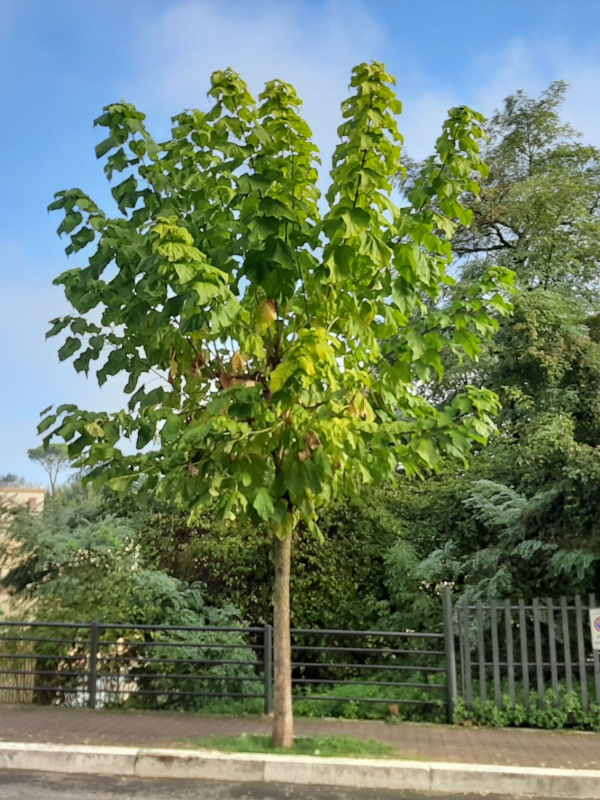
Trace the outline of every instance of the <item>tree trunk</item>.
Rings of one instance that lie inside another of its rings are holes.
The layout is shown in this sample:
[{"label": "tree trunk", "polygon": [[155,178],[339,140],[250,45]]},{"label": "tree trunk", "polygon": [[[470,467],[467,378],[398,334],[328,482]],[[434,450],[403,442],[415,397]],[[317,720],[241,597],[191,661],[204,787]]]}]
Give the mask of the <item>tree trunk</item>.
[{"label": "tree trunk", "polygon": [[283,541],[275,537],[274,550],[275,578],[274,589],[274,670],[275,684],[273,742],[275,747],[291,748],[293,744],[293,722],[291,662],[290,605],[290,570],[292,537],[290,533]]}]

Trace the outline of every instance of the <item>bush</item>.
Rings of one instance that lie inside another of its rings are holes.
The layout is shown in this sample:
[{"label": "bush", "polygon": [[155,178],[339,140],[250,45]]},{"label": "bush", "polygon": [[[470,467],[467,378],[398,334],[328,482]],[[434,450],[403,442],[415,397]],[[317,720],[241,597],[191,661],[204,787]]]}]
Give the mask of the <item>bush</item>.
[{"label": "bush", "polygon": [[561,683],[558,693],[551,689],[545,692],[542,702],[535,691],[530,692],[529,703],[525,705],[521,696],[514,704],[507,693],[503,695],[503,707],[499,708],[493,700],[482,703],[480,699],[475,699],[472,710],[467,709],[462,698],[456,705],[455,720],[457,724],[472,724],[484,727],[522,727],[548,729],[563,729],[567,728],[592,731],[600,731],[600,705],[592,704],[587,712],[583,709],[580,693],[577,686],[572,693],[567,692],[566,687]]},{"label": "bush", "polygon": [[[380,681],[395,681],[407,683],[428,683],[432,685],[431,690],[420,687],[392,687],[384,685],[366,685],[355,682],[329,687],[310,688],[295,697],[294,707],[297,715],[309,717],[336,717],[350,719],[413,721],[444,722],[446,718],[445,690],[433,687],[444,686],[442,672],[436,677],[415,672],[407,681],[406,673],[386,674]],[[426,706],[406,704],[407,701],[433,701],[436,705]],[[381,703],[373,702],[378,698],[383,698]],[[368,698],[370,702],[360,702],[364,698]],[[392,696],[395,702],[388,703]]]}]

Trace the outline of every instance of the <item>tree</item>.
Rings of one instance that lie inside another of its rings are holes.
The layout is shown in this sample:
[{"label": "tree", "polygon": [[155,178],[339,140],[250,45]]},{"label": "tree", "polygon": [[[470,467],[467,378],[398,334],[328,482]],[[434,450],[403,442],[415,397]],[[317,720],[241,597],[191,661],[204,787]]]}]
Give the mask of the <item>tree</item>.
[{"label": "tree", "polygon": [[[292,532],[318,536],[317,509],[325,503],[394,477],[399,469],[414,475],[435,467],[444,452],[464,459],[473,442],[484,443],[498,405],[492,392],[471,386],[442,409],[417,396],[413,387],[441,369],[440,351],[477,352],[481,337],[494,332],[493,310],[507,308],[499,291],[511,281],[508,270],[493,269],[443,309],[425,301],[438,297],[452,259],[451,240],[459,220],[467,224],[471,215],[460,202],[464,192],[477,192],[476,174],[486,172],[478,151],[482,117],[464,106],[451,110],[431,159],[426,163],[403,209],[390,199],[402,142],[394,116],[401,108],[381,63],[356,66],[351,79],[352,95],[345,102],[324,214],[320,212],[316,150],[293,87],[279,80],[268,82],[257,104],[238,75],[230,70],[213,73],[209,96],[215,100],[209,112],[191,111],[175,116],[171,139],[158,144],[144,127],[144,115],[125,102],[110,105],[95,122],[109,131],[96,149],[109,179],[123,170],[128,176],[111,190],[121,215],[110,218],[80,189],[59,192],[50,207],[66,212],[58,231],[70,236],[69,254],[88,249],[88,266],[68,270],[57,278],[76,313],[53,321],[49,336],[71,329],[58,354],[86,374],[92,361],[109,352],[97,375],[100,385],[111,375],[127,374],[128,407],[117,413],[92,413],[65,404],[43,418],[39,431],[69,442],[69,455],[88,469],[88,479],[123,493],[133,488],[174,499],[194,517],[210,507],[217,523],[246,522],[269,527],[274,557],[275,697],[274,742],[288,748],[293,741],[289,586]],[[133,440],[137,453],[123,451],[122,440]],[[425,317],[421,333],[412,324]]]},{"label": "tree", "polygon": [[40,447],[28,450],[28,457],[33,461],[37,463],[44,469],[48,476],[50,483],[50,491],[52,496],[55,495],[58,484],[58,479],[60,475],[70,468],[70,461],[67,446],[63,444],[52,443],[45,447]]},{"label": "tree", "polygon": [[512,316],[500,321],[500,332],[485,346],[477,363],[469,358],[459,365],[450,353],[444,378],[432,392],[436,399],[451,397],[466,384],[484,385],[498,392],[502,408],[498,421],[499,431],[484,453],[472,460],[470,472],[444,478],[445,496],[430,482],[426,508],[415,524],[414,537],[433,526],[436,532],[427,555],[423,576],[428,580],[452,580],[474,594],[499,597],[512,593],[527,597],[600,590],[597,487],[600,474],[600,353],[596,312],[600,263],[600,152],[582,142],[560,115],[567,85],[558,81],[536,99],[519,92],[508,99],[489,125],[490,141],[482,151],[490,169],[477,202],[466,201],[474,213],[471,228],[458,231],[455,243],[459,281],[448,293],[460,291],[485,268],[500,264],[514,269],[517,287]]},{"label": "tree", "polygon": [[[33,614],[37,621],[85,622],[91,620],[128,625],[126,652],[117,645],[119,635],[113,630],[104,630],[101,641],[103,652],[117,656],[118,661],[107,664],[109,678],[103,683],[111,703],[127,702],[141,708],[165,708],[200,711],[211,707],[211,693],[255,693],[254,652],[242,631],[240,615],[230,603],[214,604],[202,585],[179,580],[145,563],[131,519],[112,514],[105,492],[99,493],[76,483],[58,492],[53,502],[34,516],[22,508],[13,508],[0,541],[0,557],[9,555],[14,565],[1,583],[12,591],[11,606],[19,620]],[[73,641],[46,638],[40,628],[43,645],[38,650],[37,667],[43,674],[34,702],[63,704],[77,699],[81,678],[73,662],[74,671],[60,674],[59,661],[73,653]],[[139,625],[223,628],[208,632],[201,642],[192,630],[171,630],[168,636],[134,628]],[[113,669],[121,681],[126,675],[132,694],[111,693],[110,674]],[[18,641],[9,642],[10,652],[23,653]],[[197,662],[203,661],[202,675],[198,675]],[[124,661],[118,658],[126,653],[130,657]],[[146,660],[158,659],[154,666]]]},{"label": "tree", "polygon": [[490,169],[477,203],[469,204],[474,214],[472,226],[459,232],[454,251],[471,262],[463,271],[467,279],[488,265],[501,263],[514,269],[519,286],[525,290],[540,288],[570,291],[592,303],[598,299],[598,274],[600,263],[600,150],[579,141],[579,133],[561,119],[560,113],[567,89],[565,82],[554,82],[537,100],[520,91],[506,99],[502,111],[496,113],[489,124],[490,141],[483,152]]},{"label": "tree", "polygon": [[2,475],[0,475],[0,485],[9,486],[24,486],[25,482],[24,478],[14,473],[9,472]]}]

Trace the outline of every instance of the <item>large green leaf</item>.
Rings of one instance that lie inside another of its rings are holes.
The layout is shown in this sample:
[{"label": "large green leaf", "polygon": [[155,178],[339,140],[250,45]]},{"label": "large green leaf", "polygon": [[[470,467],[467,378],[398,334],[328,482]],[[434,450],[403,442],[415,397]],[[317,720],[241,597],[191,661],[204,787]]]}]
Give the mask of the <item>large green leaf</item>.
[{"label": "large green leaf", "polygon": [[261,487],[255,495],[252,503],[253,507],[256,511],[261,519],[268,520],[272,517],[274,510],[273,500],[270,495],[269,490],[265,487]]}]

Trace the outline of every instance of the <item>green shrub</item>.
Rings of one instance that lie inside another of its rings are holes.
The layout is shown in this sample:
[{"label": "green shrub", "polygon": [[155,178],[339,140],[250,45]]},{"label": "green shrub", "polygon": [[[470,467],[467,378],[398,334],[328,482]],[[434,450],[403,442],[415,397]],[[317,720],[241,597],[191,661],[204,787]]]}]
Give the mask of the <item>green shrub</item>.
[{"label": "green shrub", "polygon": [[530,691],[529,702],[524,704],[522,692],[518,692],[517,702],[512,702],[508,694],[503,694],[502,709],[492,699],[484,703],[479,699],[474,700],[472,709],[467,709],[464,700],[460,699],[456,707],[455,722],[459,724],[471,723],[482,727],[522,727],[548,729],[563,729],[567,728],[594,731],[600,731],[600,705],[590,704],[589,710],[584,710],[578,686],[571,692],[567,692],[566,687],[561,683],[558,693],[551,689],[546,691],[542,700],[536,691]]},{"label": "green shrub", "polygon": [[[445,690],[436,688],[426,689],[419,686],[411,687],[391,687],[384,685],[365,685],[358,682],[344,683],[327,688],[322,686],[305,690],[302,695],[296,695],[294,706],[297,715],[316,718],[321,717],[335,717],[349,719],[391,719],[411,721],[443,722],[446,718]],[[386,674],[380,681],[396,681],[408,683],[429,683],[434,687],[441,685],[440,678],[415,672],[410,679],[406,679],[406,673]],[[407,701],[433,701],[436,705],[426,706],[407,704]],[[362,698],[368,698],[368,702],[361,701]],[[382,702],[373,702],[382,697]],[[393,697],[394,703],[388,702]]]}]

